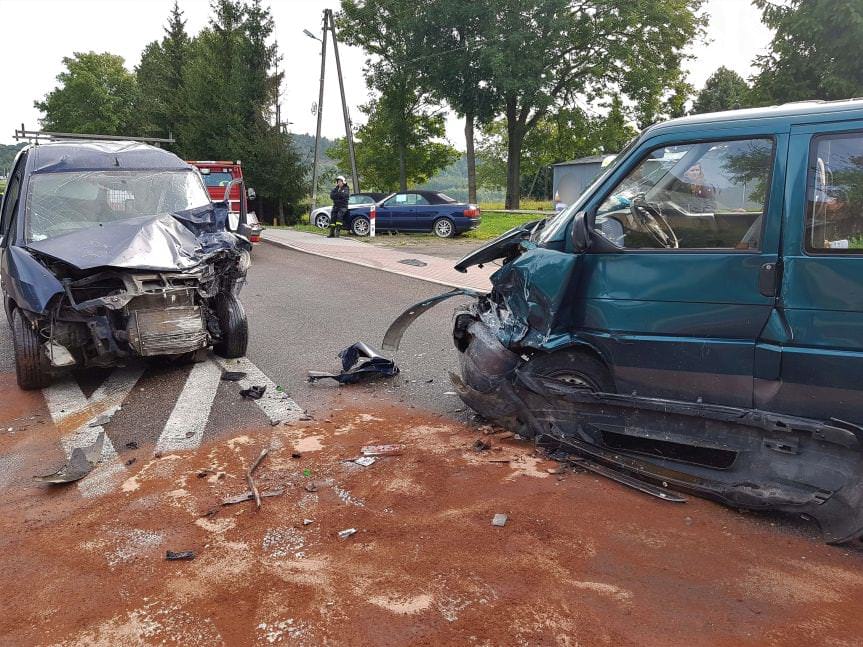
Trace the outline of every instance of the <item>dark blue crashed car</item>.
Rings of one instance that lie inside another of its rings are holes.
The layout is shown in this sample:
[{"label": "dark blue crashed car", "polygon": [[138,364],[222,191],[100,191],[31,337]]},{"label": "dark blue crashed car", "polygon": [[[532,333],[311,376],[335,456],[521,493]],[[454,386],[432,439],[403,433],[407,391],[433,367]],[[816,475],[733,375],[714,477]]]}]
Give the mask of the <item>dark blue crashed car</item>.
[{"label": "dark blue crashed car", "polygon": [[250,244],[244,234],[243,213],[230,219],[225,203],[213,203],[194,169],[171,153],[143,144],[128,142],[73,142],[38,144],[26,147],[16,157],[2,204],[0,270],[6,314],[12,328],[18,385],[24,389],[44,388],[55,374],[71,367],[110,366],[122,364],[132,357],[167,356],[191,358],[211,346],[224,357],[237,357],[246,353],[247,325],[244,309],[237,297],[250,263]]},{"label": "dark blue crashed car", "polygon": [[[430,232],[442,238],[449,238],[477,228],[481,222],[481,215],[478,205],[459,202],[441,192],[421,190],[413,190],[391,194],[376,204],[376,231]],[[365,236],[370,234],[370,206],[364,205],[350,209],[345,225],[356,235]]]}]

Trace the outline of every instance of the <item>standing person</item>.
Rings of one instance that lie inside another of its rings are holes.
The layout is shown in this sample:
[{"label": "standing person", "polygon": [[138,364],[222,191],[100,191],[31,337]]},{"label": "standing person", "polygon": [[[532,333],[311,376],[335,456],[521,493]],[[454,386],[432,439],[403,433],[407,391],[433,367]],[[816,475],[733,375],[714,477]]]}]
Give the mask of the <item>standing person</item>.
[{"label": "standing person", "polygon": [[350,191],[343,176],[336,177],[336,185],[331,191],[330,196],[333,202],[329,226],[329,232],[328,237],[339,237],[341,226],[347,224],[348,206],[348,202],[350,195]]}]

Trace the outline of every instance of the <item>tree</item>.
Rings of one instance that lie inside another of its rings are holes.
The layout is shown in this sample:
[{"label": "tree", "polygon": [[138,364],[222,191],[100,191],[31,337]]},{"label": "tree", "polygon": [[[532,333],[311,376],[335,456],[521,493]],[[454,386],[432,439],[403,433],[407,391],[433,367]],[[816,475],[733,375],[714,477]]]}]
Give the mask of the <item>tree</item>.
[{"label": "tree", "polygon": [[836,100],[863,95],[863,66],[860,62],[860,44],[863,40],[863,2],[859,0],[791,0],[781,3],[764,0],[753,0],[762,11],[762,21],[775,32],[768,53],[755,59],[759,70],[754,80],[754,91],[757,103],[766,104],[813,99]]},{"label": "tree", "polygon": [[[367,123],[358,129],[355,138],[356,163],[361,170],[362,184],[366,189],[384,191],[405,190],[408,185],[422,184],[438,172],[458,159],[460,154],[452,147],[440,141],[445,133],[445,123],[442,115],[415,114],[399,115],[395,118],[387,112],[394,108],[388,105],[390,97],[385,95],[361,108],[368,116]],[[326,153],[336,161],[341,169],[350,167],[346,140],[342,137]],[[410,138],[403,142],[398,139],[405,132],[410,132]],[[395,101],[395,110],[401,109],[402,101]],[[396,119],[401,125],[401,129],[392,127]],[[397,157],[391,153],[396,148],[401,151]]]},{"label": "tree", "polygon": [[592,99],[603,96],[611,88],[637,105],[640,122],[652,122],[661,110],[666,88],[678,82],[682,75],[680,68],[684,47],[700,33],[703,21],[697,13],[702,0],[655,0],[651,2],[634,2],[630,0],[585,0],[576,4],[567,0],[474,0],[485,5],[489,38],[483,43],[492,69],[488,85],[502,98],[507,130],[507,208],[519,207],[522,150],[526,136],[554,107],[569,104],[579,95]]},{"label": "tree", "polygon": [[500,106],[500,99],[486,81],[491,74],[489,57],[485,56],[482,44],[488,24],[487,7],[481,3],[467,2],[463,0],[428,0],[413,27],[417,55],[416,66],[423,85],[437,98],[447,102],[465,121],[465,132],[469,202],[477,202],[476,160],[474,134],[475,126],[488,124],[495,116]]},{"label": "tree", "polygon": [[[579,108],[562,108],[539,119],[535,127],[528,132],[523,142],[520,187],[524,194],[543,198],[550,167],[556,163],[585,156],[619,152],[631,138],[637,134],[624,114],[621,99],[615,95],[606,116],[591,116]],[[482,184],[491,187],[506,186],[507,179],[508,133],[505,120],[499,119],[486,128],[481,142],[479,175]]]},{"label": "tree", "polygon": [[692,114],[697,114],[737,109],[750,106],[751,89],[745,80],[737,73],[721,65],[707,80],[704,86],[697,96],[693,106]]},{"label": "tree", "polygon": [[49,131],[92,134],[129,135],[132,127],[137,86],[135,76],[126,69],[122,57],[108,53],[74,53],[72,57],[63,57],[63,63],[66,69],[57,76],[59,86],[45,96],[43,100],[34,102],[35,107],[45,114],[40,120],[43,128]]},{"label": "tree", "polygon": [[139,89],[136,116],[138,123],[138,131],[145,135],[166,137],[170,134],[176,135],[180,132],[184,109],[183,95],[184,91],[183,78],[190,52],[191,43],[185,28],[183,14],[175,0],[162,40],[149,43],[145,48],[140,62],[136,69],[136,76]]},{"label": "tree", "polygon": [[[342,35],[348,44],[362,46],[370,56],[366,63],[365,75],[368,86],[380,95],[365,108],[370,118],[374,115],[376,123],[364,134],[375,142],[386,141],[391,148],[385,157],[392,158],[394,153],[398,171],[398,185],[401,190],[407,190],[409,175],[409,165],[426,170],[425,163],[436,160],[445,161],[430,174],[453,161],[449,155],[426,155],[421,164],[416,155],[418,141],[429,141],[429,137],[443,137],[444,131],[435,126],[443,116],[433,97],[422,84],[417,70],[420,63],[415,31],[416,3],[409,0],[343,0],[339,21]],[[363,169],[363,176],[376,175],[380,181],[389,181],[388,173]],[[378,164],[389,167],[386,160],[373,160]]]}]

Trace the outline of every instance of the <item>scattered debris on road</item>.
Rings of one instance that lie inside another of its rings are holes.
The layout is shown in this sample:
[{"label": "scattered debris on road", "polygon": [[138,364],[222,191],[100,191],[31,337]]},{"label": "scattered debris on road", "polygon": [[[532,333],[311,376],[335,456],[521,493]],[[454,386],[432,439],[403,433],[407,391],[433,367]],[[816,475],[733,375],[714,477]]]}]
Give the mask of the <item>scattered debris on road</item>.
[{"label": "scattered debris on road", "polygon": [[496,527],[504,527],[507,522],[508,518],[507,514],[496,513],[493,518],[491,524]]},{"label": "scattered debris on road", "polygon": [[473,449],[478,452],[490,450],[492,446],[491,442],[480,438],[477,438],[473,444]]},{"label": "scattered debris on road", "polygon": [[[398,375],[399,370],[393,361],[380,355],[363,342],[359,342],[341,351],[338,356],[342,363],[342,370],[339,374],[317,371],[308,371],[308,382],[314,382],[323,379],[332,379],[341,384],[350,384]],[[356,366],[362,357],[367,360]]]},{"label": "scattered debris on road", "polygon": [[371,456],[365,456],[358,458],[354,459],[353,462],[364,467],[368,467],[376,462],[376,458]]},{"label": "scattered debris on road", "polygon": [[244,389],[239,392],[244,399],[255,400],[261,399],[266,391],[266,385],[251,385],[248,389]]},{"label": "scattered debris on road", "polygon": [[403,450],[403,446],[396,444],[388,444],[384,445],[374,445],[362,447],[361,452],[364,456],[394,456],[401,455]]},{"label": "scattered debris on road", "polygon": [[342,540],[346,539],[356,533],[358,531],[354,528],[349,528],[338,532],[338,539]]},{"label": "scattered debris on road", "polygon": [[303,519],[303,526],[307,526],[312,524],[315,522],[311,519],[306,519]]},{"label": "scattered debris on road", "polygon": [[253,477],[253,473],[260,463],[267,456],[269,449],[263,448],[246,473],[246,478],[249,488],[253,495],[256,503],[256,508],[260,510],[261,504],[261,496]]},{"label": "scattered debris on road", "polygon": [[[232,505],[255,499],[255,494],[251,491],[246,491],[244,493],[223,499],[222,504],[224,506]],[[259,496],[262,498],[274,497],[283,495],[286,491],[284,487],[262,492],[259,492]]]},{"label": "scattered debris on road", "polygon": [[222,381],[228,381],[237,382],[242,380],[247,376],[247,372],[237,371],[224,371],[221,376]]},{"label": "scattered debris on road", "polygon": [[195,552],[191,550],[181,551],[174,551],[168,550],[166,552],[165,559],[169,561],[173,561],[192,560],[195,558]]},{"label": "scattered debris on road", "polygon": [[101,456],[104,444],[105,432],[100,432],[93,444],[87,447],[74,447],[67,461],[59,470],[49,475],[33,477],[36,481],[45,483],[60,484],[70,483],[81,479],[91,472],[98,462]]}]

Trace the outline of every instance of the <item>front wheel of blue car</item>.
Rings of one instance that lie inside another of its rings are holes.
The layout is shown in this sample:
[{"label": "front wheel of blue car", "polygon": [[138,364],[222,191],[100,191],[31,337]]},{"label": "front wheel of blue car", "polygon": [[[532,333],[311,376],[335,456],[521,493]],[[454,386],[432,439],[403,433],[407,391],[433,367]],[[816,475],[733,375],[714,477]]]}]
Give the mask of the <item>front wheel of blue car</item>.
[{"label": "front wheel of blue car", "polygon": [[215,353],[225,358],[238,358],[245,355],[248,342],[248,324],[244,309],[237,297],[229,293],[220,293],[215,298],[214,308],[217,316],[220,330],[220,339],[214,346]]},{"label": "front wheel of blue car", "polygon": [[13,342],[17,381],[20,388],[24,390],[33,390],[47,387],[51,381],[47,359],[42,351],[39,333],[34,329],[29,320],[25,317],[20,309],[15,309],[12,313]]}]

